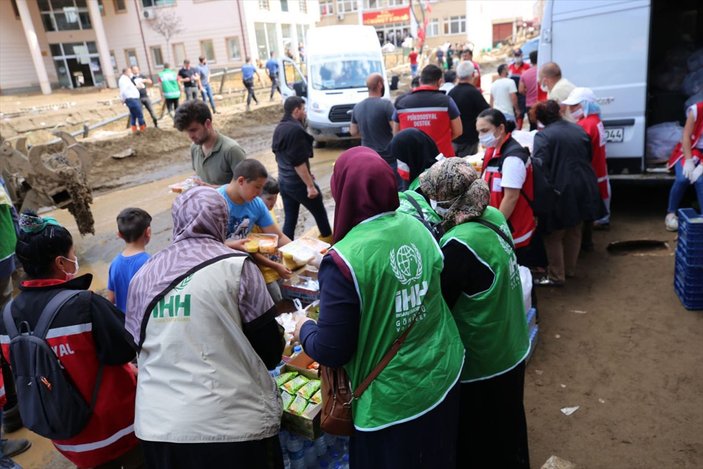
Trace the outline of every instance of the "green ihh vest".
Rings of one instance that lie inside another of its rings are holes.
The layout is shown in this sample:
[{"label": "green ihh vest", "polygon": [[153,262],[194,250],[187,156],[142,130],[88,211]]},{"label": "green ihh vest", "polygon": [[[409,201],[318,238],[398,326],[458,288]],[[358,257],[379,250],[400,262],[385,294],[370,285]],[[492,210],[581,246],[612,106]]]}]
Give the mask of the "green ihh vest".
[{"label": "green ihh vest", "polygon": [[181,94],[181,91],[177,80],[177,76],[176,72],[170,69],[166,69],[159,73],[159,76],[162,84],[162,88],[165,98],[172,99],[179,98]]},{"label": "green ihh vest", "polygon": [[422,210],[425,220],[433,224],[438,224],[442,222],[442,218],[432,209],[423,196],[413,190],[404,191],[399,193],[399,198],[400,204],[397,211],[403,213],[413,216],[417,216],[417,209],[409,201],[410,198],[414,199]]},{"label": "green ihh vest", "polygon": [[[520,363],[526,356],[529,350],[529,339],[522,293],[522,287],[516,258],[512,247],[497,234],[489,228],[474,222],[467,222],[456,226],[444,235],[440,243],[443,247],[453,239],[471,248],[481,260],[489,266],[496,276],[490,289],[472,296],[462,293],[452,311],[466,350],[466,359],[461,378],[463,383],[490,378],[508,371]],[[481,218],[499,226],[504,233],[510,236],[510,230],[501,211],[488,206]]]},{"label": "green ihh vest", "polygon": [[465,353],[457,328],[441,295],[440,278],[443,262],[441,252],[429,233],[419,221],[405,214],[392,212],[369,219],[356,226],[333,248],[343,259],[352,271],[361,305],[361,316],[357,351],[345,368],[354,389],[368,376],[391,346],[416,317],[416,322],[398,353],[358,400],[353,401],[354,423],[357,429],[368,431],[376,430],[420,416],[441,403],[447,393],[458,380]]}]

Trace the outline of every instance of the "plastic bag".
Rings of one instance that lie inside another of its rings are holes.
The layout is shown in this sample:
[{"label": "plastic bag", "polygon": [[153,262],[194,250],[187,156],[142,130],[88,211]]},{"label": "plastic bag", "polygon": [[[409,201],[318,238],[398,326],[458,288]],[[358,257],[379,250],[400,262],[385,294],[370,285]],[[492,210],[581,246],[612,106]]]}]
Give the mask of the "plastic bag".
[{"label": "plastic bag", "polygon": [[294,394],[310,380],[304,376],[300,375],[295,378],[283,384],[283,388],[290,394]]},{"label": "plastic bag", "polygon": [[320,380],[312,380],[307,383],[301,388],[297,392],[298,396],[302,397],[308,401],[320,388],[321,384]]},{"label": "plastic bag", "polygon": [[280,375],[275,378],[277,386],[281,387],[287,382],[293,379],[297,374],[296,372],[287,372]]},{"label": "plastic bag", "polygon": [[683,128],[676,122],[665,122],[648,127],[646,131],[646,159],[655,162],[667,162],[675,145],[680,142],[682,138]]}]

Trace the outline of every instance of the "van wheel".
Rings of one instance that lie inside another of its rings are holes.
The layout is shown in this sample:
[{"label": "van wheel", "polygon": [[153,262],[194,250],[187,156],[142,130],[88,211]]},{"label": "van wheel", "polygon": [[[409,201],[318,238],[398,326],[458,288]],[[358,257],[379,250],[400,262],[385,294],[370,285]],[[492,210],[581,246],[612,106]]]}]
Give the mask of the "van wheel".
[{"label": "van wheel", "polygon": [[327,146],[327,142],[315,140],[313,146],[315,148],[324,148]]}]

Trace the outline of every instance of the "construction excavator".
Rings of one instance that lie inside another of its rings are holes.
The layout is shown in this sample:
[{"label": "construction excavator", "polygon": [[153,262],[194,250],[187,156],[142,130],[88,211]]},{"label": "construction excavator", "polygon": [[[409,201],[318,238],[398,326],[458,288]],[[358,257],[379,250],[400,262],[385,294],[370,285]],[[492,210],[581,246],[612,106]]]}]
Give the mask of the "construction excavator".
[{"label": "construction excavator", "polygon": [[87,149],[76,141],[74,137],[63,131],[54,131],[53,134],[60,139],[49,143],[28,146],[26,138],[22,137],[15,140],[14,145],[0,136],[0,174],[4,180],[13,203],[19,211],[30,210],[37,211],[44,207],[55,207],[68,210],[74,217],[81,235],[94,234],[94,219],[90,207],[93,200],[92,191],[88,183],[87,176],[93,160]]}]

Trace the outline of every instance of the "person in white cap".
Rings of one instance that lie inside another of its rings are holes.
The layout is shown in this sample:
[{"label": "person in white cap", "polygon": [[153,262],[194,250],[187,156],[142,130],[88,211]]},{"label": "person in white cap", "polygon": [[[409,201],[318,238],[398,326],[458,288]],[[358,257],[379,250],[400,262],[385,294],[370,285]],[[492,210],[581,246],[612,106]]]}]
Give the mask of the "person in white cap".
[{"label": "person in white cap", "polygon": [[606,133],[600,117],[601,110],[596,97],[591,89],[583,87],[578,87],[573,89],[567,98],[561,103],[567,107],[566,111],[574,121],[584,129],[590,138],[592,149],[592,158],[591,163],[597,178],[600,195],[608,212],[606,216],[594,222],[594,229],[608,229],[610,221],[610,213],[611,191],[606,160]]}]

